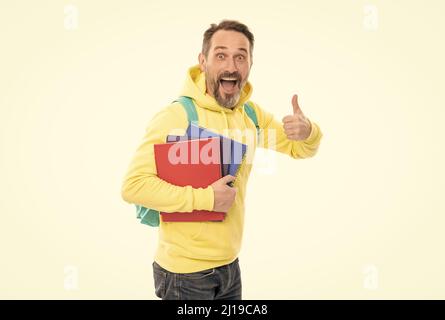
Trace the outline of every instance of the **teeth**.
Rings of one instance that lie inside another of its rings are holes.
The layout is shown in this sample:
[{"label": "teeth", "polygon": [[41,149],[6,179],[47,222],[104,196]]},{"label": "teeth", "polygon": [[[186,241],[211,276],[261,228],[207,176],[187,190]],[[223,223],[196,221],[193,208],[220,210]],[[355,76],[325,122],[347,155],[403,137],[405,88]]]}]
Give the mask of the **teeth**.
[{"label": "teeth", "polygon": [[222,78],[222,80],[231,81],[237,81],[237,79],[235,78]]}]

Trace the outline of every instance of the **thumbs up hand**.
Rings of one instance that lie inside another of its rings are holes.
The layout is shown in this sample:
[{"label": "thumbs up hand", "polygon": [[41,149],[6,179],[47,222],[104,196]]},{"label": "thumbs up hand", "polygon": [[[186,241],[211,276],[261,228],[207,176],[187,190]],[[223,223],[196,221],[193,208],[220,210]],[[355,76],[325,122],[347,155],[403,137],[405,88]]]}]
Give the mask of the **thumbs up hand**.
[{"label": "thumbs up hand", "polygon": [[292,97],[293,115],[289,115],[285,116],[282,120],[283,124],[283,127],[288,139],[297,141],[304,140],[308,138],[311,132],[311,124],[309,120],[305,117],[298,103],[298,97],[296,94]]}]

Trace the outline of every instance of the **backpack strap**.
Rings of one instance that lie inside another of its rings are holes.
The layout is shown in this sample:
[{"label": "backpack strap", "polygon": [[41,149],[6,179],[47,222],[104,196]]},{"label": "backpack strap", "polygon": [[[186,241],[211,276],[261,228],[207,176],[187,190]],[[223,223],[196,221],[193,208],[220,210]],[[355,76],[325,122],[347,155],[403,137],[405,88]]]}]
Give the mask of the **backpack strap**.
[{"label": "backpack strap", "polygon": [[185,96],[180,96],[173,102],[178,102],[182,104],[187,114],[188,120],[190,122],[194,122],[192,123],[198,124],[198,116],[195,105],[193,102],[192,98]]},{"label": "backpack strap", "polygon": [[140,205],[136,205],[137,218],[141,220],[140,223],[155,227],[159,226],[159,211],[152,209],[147,208]]},{"label": "backpack strap", "polygon": [[244,109],[249,118],[251,119],[255,126],[257,131],[257,135],[261,134],[260,133],[260,129],[257,117],[255,110],[249,103],[250,102],[246,102],[243,107],[244,107]]}]

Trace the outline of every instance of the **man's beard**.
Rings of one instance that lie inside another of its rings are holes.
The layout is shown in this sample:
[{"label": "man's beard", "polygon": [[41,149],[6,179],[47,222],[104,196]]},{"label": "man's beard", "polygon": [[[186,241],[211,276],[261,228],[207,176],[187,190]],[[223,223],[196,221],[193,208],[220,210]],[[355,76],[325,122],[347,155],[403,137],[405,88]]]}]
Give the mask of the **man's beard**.
[{"label": "man's beard", "polygon": [[[241,79],[241,75],[237,72],[232,73],[226,72],[223,73],[219,76],[215,78],[211,77],[206,69],[205,73],[207,84],[207,88],[212,89],[213,96],[220,106],[231,109],[236,106],[239,101],[242,89],[246,83],[248,78],[248,74],[242,82]],[[220,81],[223,77],[234,78],[238,79],[236,85],[238,88],[237,92],[233,94],[224,94],[224,96],[220,95],[220,90],[221,83]]]}]

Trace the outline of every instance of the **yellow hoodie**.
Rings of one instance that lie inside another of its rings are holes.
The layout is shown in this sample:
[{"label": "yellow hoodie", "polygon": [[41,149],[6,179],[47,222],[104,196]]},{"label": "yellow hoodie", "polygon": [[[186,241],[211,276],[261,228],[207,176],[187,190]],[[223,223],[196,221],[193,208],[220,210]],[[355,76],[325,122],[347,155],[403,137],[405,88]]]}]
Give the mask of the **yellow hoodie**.
[{"label": "yellow hoodie", "polygon": [[[175,222],[165,223],[161,221],[159,227],[159,240],[155,260],[163,268],[176,273],[190,273],[225,265],[235,260],[239,253],[243,234],[244,216],[244,202],[247,184],[252,165],[250,161],[243,161],[234,183],[237,193],[233,204],[223,222]],[[182,105],[178,103],[173,103],[157,113],[148,125],[145,135],[131,162],[122,186],[122,197],[127,203],[137,204],[163,212],[190,212],[194,210],[213,210],[214,196],[212,187],[203,188],[181,187],[175,186],[158,178],[154,159],[153,144],[164,143],[168,134],[183,135],[188,125],[187,115]],[[196,65],[189,69],[184,87],[180,95],[191,97],[195,103],[200,125],[244,143],[248,145],[248,152],[251,157],[258,143],[268,140],[269,132],[275,132],[275,143],[264,143],[257,146],[275,149],[296,159],[311,157],[316,153],[322,134],[317,124],[311,121],[312,129],[309,137],[304,141],[294,141],[287,139],[281,122],[276,121],[271,114],[250,101],[255,110],[262,133],[261,138],[256,140],[256,129],[254,124],[244,111],[243,104],[248,101],[252,92],[252,86],[248,81],[242,90],[239,102],[233,109],[221,107],[214,98],[206,93],[205,76]]]}]

